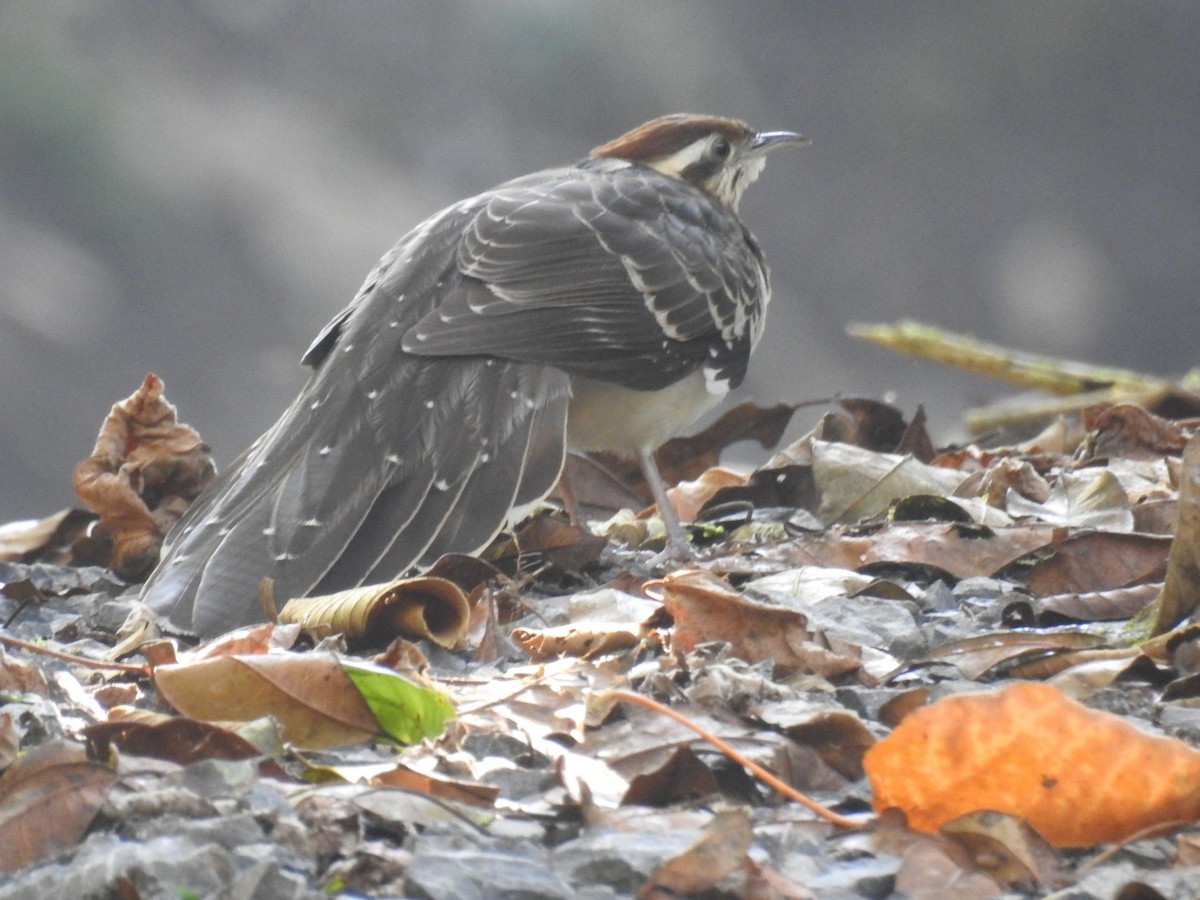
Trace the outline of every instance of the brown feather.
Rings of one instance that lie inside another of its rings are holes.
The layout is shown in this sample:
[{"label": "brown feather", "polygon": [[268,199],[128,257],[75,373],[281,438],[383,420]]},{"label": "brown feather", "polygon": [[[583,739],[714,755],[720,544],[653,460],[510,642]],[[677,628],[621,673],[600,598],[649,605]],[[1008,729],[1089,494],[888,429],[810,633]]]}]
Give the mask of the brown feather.
[{"label": "brown feather", "polygon": [[590,156],[641,161],[669,156],[708,134],[719,131],[734,144],[745,143],[755,132],[742,121],[716,116],[689,114],[673,114],[660,117],[637,127],[619,137],[592,150]]}]

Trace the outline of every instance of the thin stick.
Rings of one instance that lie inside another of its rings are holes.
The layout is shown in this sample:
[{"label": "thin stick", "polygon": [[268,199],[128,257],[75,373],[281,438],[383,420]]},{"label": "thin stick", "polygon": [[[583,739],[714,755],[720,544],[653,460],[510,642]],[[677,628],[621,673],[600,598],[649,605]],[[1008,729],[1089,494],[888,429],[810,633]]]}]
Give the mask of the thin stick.
[{"label": "thin stick", "polygon": [[739,752],[718,737],[676,711],[647,697],[624,690],[611,690],[598,695],[641,706],[666,716],[695,732],[702,738],[716,747],[733,761],[746,768],[754,775],[783,796],[801,805],[835,825],[845,828],[860,829],[865,823],[856,819],[838,814],[793,788]]},{"label": "thin stick", "polygon": [[60,651],[5,635],[0,635],[0,643],[15,648],[21,649],[29,652],[48,656],[87,667],[114,670],[149,676],[150,672],[149,667],[145,665],[127,664],[99,661]]}]

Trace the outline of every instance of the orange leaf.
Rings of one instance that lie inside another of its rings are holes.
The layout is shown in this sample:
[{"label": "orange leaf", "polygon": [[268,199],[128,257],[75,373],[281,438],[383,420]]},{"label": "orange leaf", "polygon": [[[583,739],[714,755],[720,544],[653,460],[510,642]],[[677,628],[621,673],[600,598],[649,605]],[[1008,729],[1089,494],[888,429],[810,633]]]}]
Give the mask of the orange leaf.
[{"label": "orange leaf", "polygon": [[875,809],[900,808],[914,828],[932,832],[948,821],[971,811],[990,809],[1020,817],[1055,846],[1082,846],[1122,840],[1147,829],[1200,818],[1200,754],[1179,740],[1149,735],[1117,716],[1083,707],[1048,684],[1019,682],[996,692],[951,696],[911,714],[886,738],[867,751],[864,764],[872,785]]}]

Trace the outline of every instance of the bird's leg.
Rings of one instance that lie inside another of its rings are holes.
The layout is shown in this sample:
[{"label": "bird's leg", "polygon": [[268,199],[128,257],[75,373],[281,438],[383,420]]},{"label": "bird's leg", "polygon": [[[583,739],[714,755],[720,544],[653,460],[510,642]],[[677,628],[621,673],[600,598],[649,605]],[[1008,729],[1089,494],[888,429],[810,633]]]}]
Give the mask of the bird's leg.
[{"label": "bird's leg", "polygon": [[572,486],[571,480],[564,469],[556,488],[563,509],[567,514],[571,525],[587,530],[587,523],[583,517],[581,508]]},{"label": "bird's leg", "polygon": [[654,498],[665,527],[667,538],[666,556],[676,559],[690,559],[693,554],[684,531],[673,506],[667,496],[666,490],[654,456],[654,451],[649,448],[642,448],[637,452],[643,475]]}]

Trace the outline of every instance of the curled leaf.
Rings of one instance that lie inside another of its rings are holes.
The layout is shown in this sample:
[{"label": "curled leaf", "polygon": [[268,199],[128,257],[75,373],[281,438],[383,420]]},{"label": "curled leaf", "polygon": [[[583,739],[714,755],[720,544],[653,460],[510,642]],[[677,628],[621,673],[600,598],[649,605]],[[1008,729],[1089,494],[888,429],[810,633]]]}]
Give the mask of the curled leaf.
[{"label": "curled leaf", "polygon": [[163,536],[216,473],[208,448],[194,429],[177,421],[175,407],[163,398],[163,381],[153,374],[148,374],[138,391],[113,406],[100,431],[91,455],[76,466],[73,477],[74,490],[81,501],[100,515],[98,530],[113,542],[109,567],[124,578],[142,577],[157,560]]},{"label": "curled leaf", "polygon": [[322,636],[332,633],[342,633],[351,641],[362,641],[374,644],[387,643],[395,637],[427,638],[444,647],[454,647],[465,638],[469,626],[470,608],[466,595],[455,583],[443,578],[422,576],[380,585],[371,585],[322,596],[289,600],[280,613],[279,622],[299,625],[306,631]]}]

